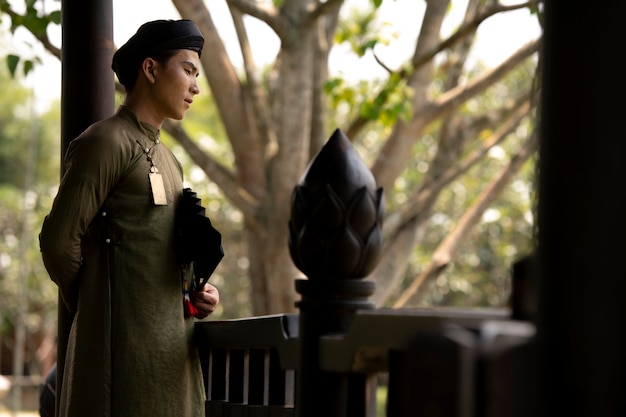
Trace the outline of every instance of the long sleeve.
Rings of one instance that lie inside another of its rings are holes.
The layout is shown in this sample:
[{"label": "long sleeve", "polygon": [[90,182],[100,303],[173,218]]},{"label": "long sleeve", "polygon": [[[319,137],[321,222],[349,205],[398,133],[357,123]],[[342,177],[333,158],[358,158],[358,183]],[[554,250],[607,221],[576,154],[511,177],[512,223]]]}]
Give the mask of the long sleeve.
[{"label": "long sleeve", "polygon": [[82,241],[89,227],[108,195],[123,173],[132,157],[132,150],[127,146],[118,147],[118,142],[110,140],[110,132],[88,132],[71,142],[65,159],[66,171],[61,180],[58,192],[50,212],[44,220],[39,238],[43,262],[51,278],[59,287],[63,300],[70,311],[76,311],[78,278],[82,260]]},{"label": "long sleeve", "polygon": [[95,184],[79,179],[80,180],[63,183],[59,190],[51,211],[44,221],[40,235],[40,247],[44,264],[51,278],[59,287],[63,300],[70,311],[75,311],[77,300],[77,278],[82,260],[81,242],[89,224],[98,208],[94,196]]}]

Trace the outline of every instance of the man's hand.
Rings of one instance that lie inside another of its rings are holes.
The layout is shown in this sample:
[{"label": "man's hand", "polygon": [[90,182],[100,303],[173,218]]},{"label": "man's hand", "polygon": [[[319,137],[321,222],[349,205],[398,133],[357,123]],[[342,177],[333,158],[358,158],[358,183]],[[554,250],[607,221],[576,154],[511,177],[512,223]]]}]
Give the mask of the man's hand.
[{"label": "man's hand", "polygon": [[198,311],[198,312],[194,317],[201,319],[205,318],[214,311],[219,302],[219,293],[216,287],[212,285],[207,283],[203,288],[191,294],[191,301]]}]

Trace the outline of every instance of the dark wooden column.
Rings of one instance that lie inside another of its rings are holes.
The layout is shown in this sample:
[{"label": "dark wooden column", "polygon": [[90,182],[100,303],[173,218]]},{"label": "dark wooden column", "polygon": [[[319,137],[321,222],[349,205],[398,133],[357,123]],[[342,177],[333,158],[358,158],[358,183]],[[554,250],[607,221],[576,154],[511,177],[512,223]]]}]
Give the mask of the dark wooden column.
[{"label": "dark wooden column", "polygon": [[[62,66],[61,111],[61,156],[62,160],[69,143],[73,139],[92,123],[110,115],[114,112],[115,99],[114,94],[114,74],[110,67],[114,49],[112,0],[62,0],[61,6],[62,16]],[[66,309],[59,294],[58,321],[57,386],[57,393],[61,393],[63,370],[68,336],[73,317]],[[60,396],[57,394],[57,407]]]},{"label": "dark wooden column", "polygon": [[541,366],[540,385],[542,416],[560,415],[598,417],[626,415],[626,403],[623,398],[626,351],[626,139],[623,98],[626,92],[622,67],[618,63],[623,47],[623,20],[618,3],[589,3],[546,0],[543,61],[539,202],[539,326]]},{"label": "dark wooden column", "polygon": [[75,0],[62,0],[62,149],[64,153],[70,141],[92,123],[114,113],[115,100],[114,95],[115,80],[111,65],[112,56],[114,52],[112,0],[95,0],[91,1]]}]

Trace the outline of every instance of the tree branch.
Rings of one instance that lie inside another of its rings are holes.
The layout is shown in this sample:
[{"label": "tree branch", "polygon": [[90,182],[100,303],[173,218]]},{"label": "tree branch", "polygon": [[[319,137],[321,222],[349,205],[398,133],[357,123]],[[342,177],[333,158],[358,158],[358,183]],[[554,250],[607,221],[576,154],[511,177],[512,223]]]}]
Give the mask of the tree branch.
[{"label": "tree branch", "polygon": [[[43,33],[38,34],[34,32],[27,26],[23,24],[22,28],[23,27],[27,30],[43,45],[44,49],[51,53],[54,56],[61,60],[61,49],[57,47],[51,43],[46,31],[41,32]],[[23,16],[19,14],[10,8],[5,11],[12,19]]]},{"label": "tree branch", "polygon": [[[451,47],[468,34],[472,32],[475,32],[479,25],[492,16],[499,13],[527,8],[536,7],[541,1],[530,1],[530,2],[514,5],[506,6],[498,4],[490,8],[471,21],[464,24],[453,34],[434,48],[427,52],[418,56],[414,56],[411,62],[413,71],[432,59],[440,52]],[[403,78],[407,76],[407,70],[403,70],[399,72]]]},{"label": "tree branch", "polygon": [[264,155],[269,156],[278,145],[275,131],[271,120],[271,116],[269,111],[270,107],[266,96],[262,86],[259,80],[259,73],[253,57],[246,29],[243,20],[241,11],[229,4],[229,8],[232,16],[234,25],[239,41],[242,54],[247,83],[247,89],[250,94],[253,111],[255,115],[261,138],[265,148]]},{"label": "tree branch", "polygon": [[481,193],[477,199],[459,220],[455,228],[442,242],[434,252],[431,263],[415,278],[409,287],[405,290],[394,304],[392,308],[403,308],[426,280],[434,279],[450,264],[456,255],[461,244],[479,220],[483,213],[501,193],[515,174],[535,151],[538,145],[537,132],[535,131],[517,153],[511,159],[509,163],[501,172]]},{"label": "tree branch", "polygon": [[332,13],[333,9],[339,9],[345,0],[328,0],[325,2],[320,2],[312,8],[307,17],[306,21],[312,22],[327,14]]},{"label": "tree branch", "polygon": [[421,186],[404,205],[389,218],[385,220],[385,226],[386,234],[394,234],[404,223],[408,222],[419,213],[427,209],[426,204],[446,186],[468,171],[479,162],[480,162],[490,149],[500,143],[518,126],[520,121],[530,113],[531,105],[528,96],[520,103],[516,104],[517,109],[508,118],[505,123],[484,141],[480,147],[467,155],[460,161],[452,165],[440,175],[436,178],[424,182]]},{"label": "tree branch", "polygon": [[227,0],[229,7],[236,9],[243,14],[247,14],[256,18],[264,22],[275,31],[276,34],[282,39],[284,35],[285,31],[277,9],[269,2],[258,2],[250,0]]},{"label": "tree branch", "polygon": [[[395,73],[402,79],[406,79],[413,73],[424,65],[429,62],[439,53],[451,47],[470,33],[476,30],[481,23],[495,14],[525,8],[536,7],[542,2],[537,0],[515,5],[506,6],[500,5],[494,6],[474,19],[464,24],[453,34],[448,38],[440,43],[435,47],[424,53],[415,55],[410,62],[410,69],[405,68],[398,71],[393,71],[386,65],[380,61],[378,57],[374,54],[375,60],[391,75]],[[356,137],[360,132],[371,120],[358,115],[350,124],[346,131],[347,136],[351,138]],[[387,89],[382,89],[374,101],[385,104],[389,95]],[[515,54],[498,67],[503,69],[509,61],[515,57]],[[537,40],[531,44],[538,50],[539,40]]]},{"label": "tree branch", "polygon": [[[450,161],[446,156],[439,164],[446,164],[447,168],[443,170],[434,168],[439,157],[439,151],[419,189],[394,213],[385,219],[385,240],[389,242],[382,257],[386,260],[375,271],[377,283],[381,283],[373,297],[373,301],[378,305],[385,303],[392,295],[392,291],[402,281],[409,255],[419,243],[425,232],[423,225],[430,216],[441,191],[453,181],[465,173],[480,160],[483,155],[496,144],[501,143],[518,124],[521,118],[527,115],[526,109],[530,110],[530,103],[526,97],[514,106],[510,106],[497,113],[502,113],[500,119],[505,120],[503,126],[486,139],[486,144],[481,139],[479,148],[470,153],[463,159]],[[461,135],[469,134],[475,137],[484,129],[477,127],[460,127],[456,123],[449,129],[462,131]],[[461,146],[457,143],[451,143],[450,146]],[[488,120],[492,117],[481,117],[480,119]],[[481,121],[476,125],[481,125],[487,121]],[[461,137],[461,143],[466,141]],[[462,149],[457,154],[464,153]]]},{"label": "tree branch", "polygon": [[473,79],[465,85],[460,85],[446,92],[439,97],[432,104],[424,117],[431,121],[446,114],[455,109],[460,105],[495,83],[506,75],[510,71],[515,68],[518,64],[539,50],[541,39],[538,39],[523,46],[500,65],[493,69],[488,71]]}]

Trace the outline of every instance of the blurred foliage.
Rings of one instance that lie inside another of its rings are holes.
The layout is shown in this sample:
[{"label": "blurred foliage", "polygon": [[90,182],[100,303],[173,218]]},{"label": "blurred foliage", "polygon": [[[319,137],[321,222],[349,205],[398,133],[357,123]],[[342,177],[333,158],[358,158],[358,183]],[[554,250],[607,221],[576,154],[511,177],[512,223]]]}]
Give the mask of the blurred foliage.
[{"label": "blurred foliage", "polygon": [[[45,2],[38,0],[28,0],[18,1],[0,0],[0,23],[7,18],[10,20],[10,31],[13,35],[19,28],[24,28],[34,35],[37,39],[42,40],[47,38],[47,30],[50,24],[56,25],[60,25],[61,21],[60,0],[53,1],[59,4],[54,6],[52,11],[48,12],[44,9]],[[10,73],[13,77],[17,74],[21,64],[21,73],[26,76],[32,71],[35,65],[41,63],[40,58],[36,56],[32,58],[27,58],[21,54],[15,54],[11,53],[5,57],[6,63]]]},{"label": "blurred foliage", "polygon": [[[514,262],[534,251],[535,238],[534,233],[536,193],[535,184],[536,173],[535,168],[536,156],[528,161],[499,198],[483,214],[481,222],[475,227],[451,265],[434,282],[428,283],[411,306],[495,307],[508,305],[511,288],[511,269]],[[511,156],[535,129],[534,120],[528,116],[516,130],[508,135],[503,142],[491,149],[483,160],[463,176],[446,188],[440,197],[424,233],[422,244],[415,249],[411,266],[405,277],[405,287],[420,271],[420,266],[427,264],[436,248],[489,181],[508,163]],[[475,114],[501,105],[528,88],[534,74],[534,63],[530,62],[510,73],[505,80],[467,103],[461,113]],[[416,157],[397,183],[394,198],[402,202],[403,190],[409,190],[419,184],[436,150],[436,139],[432,136],[426,135],[413,149]],[[488,129],[479,133],[479,138],[486,138],[494,132]],[[482,143],[478,139],[465,153],[470,152]]]},{"label": "blurred foliage", "polygon": [[386,126],[393,126],[398,120],[407,121],[412,117],[412,108],[411,103],[412,91],[406,84],[406,80],[392,73],[389,79],[382,82],[375,80],[365,80],[354,83],[348,83],[345,79],[337,77],[329,79],[325,85],[324,90],[330,101],[330,105],[341,117],[341,121],[345,123],[357,115],[369,121],[376,121]]},{"label": "blurred foliage", "polygon": [[387,45],[389,42],[389,38],[385,36],[384,27],[392,25],[389,23],[380,23],[377,18],[375,8],[361,9],[351,8],[348,18],[340,20],[335,36],[335,43],[340,44],[346,42],[357,56],[362,57],[369,51],[373,50],[377,44]]},{"label": "blurred foliage", "polygon": [[[0,311],[1,349],[9,348],[17,315],[22,314],[29,343],[56,334],[56,318],[57,290],[44,269],[38,247],[38,232],[44,217],[49,211],[59,178],[60,156],[59,152],[60,120],[59,106],[53,106],[46,114],[37,114],[34,109],[34,98],[32,92],[21,86],[19,77],[12,78],[5,67],[0,66],[0,89],[5,93],[0,96],[0,105],[4,111],[0,113],[0,297],[2,304]],[[32,361],[38,346],[27,346],[26,363],[36,367],[38,361]],[[3,370],[8,365],[2,362]]]}]

